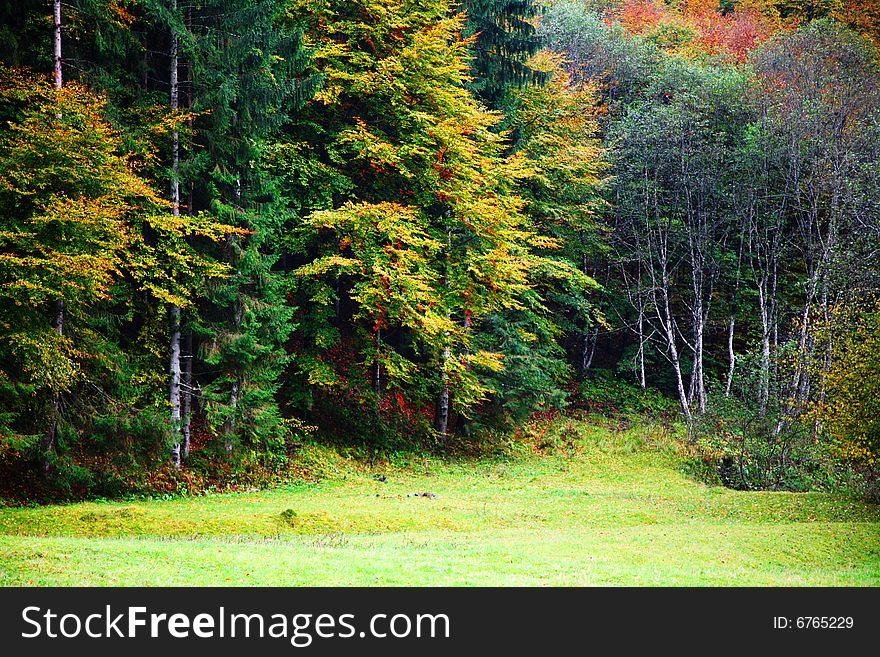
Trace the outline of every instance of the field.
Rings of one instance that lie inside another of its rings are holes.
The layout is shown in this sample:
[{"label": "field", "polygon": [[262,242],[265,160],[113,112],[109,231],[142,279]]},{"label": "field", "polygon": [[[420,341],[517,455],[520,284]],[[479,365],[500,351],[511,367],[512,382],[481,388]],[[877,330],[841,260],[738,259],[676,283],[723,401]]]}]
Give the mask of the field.
[{"label": "field", "polygon": [[80,503],[45,507],[0,509],[0,586],[134,586],[138,585],[277,586],[320,585],[434,586],[880,586],[880,509],[867,503],[822,493],[742,492],[702,484],[682,472],[682,451],[671,431],[649,424],[620,429],[563,419],[540,438],[541,450],[523,444],[491,457],[426,458],[402,455],[369,461],[316,445],[305,445],[299,458],[308,466],[312,478],[273,490],[161,500]]}]

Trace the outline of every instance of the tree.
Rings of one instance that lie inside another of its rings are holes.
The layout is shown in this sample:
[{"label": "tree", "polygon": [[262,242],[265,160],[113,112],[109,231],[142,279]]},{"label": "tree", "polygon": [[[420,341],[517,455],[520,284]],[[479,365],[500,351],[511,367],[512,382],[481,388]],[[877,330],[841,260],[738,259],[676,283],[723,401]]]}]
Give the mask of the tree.
[{"label": "tree", "polygon": [[298,165],[305,175],[317,175],[330,194],[318,198],[298,235],[304,262],[296,271],[301,280],[304,344],[303,369],[312,385],[356,397],[357,405],[380,413],[390,399],[398,417],[410,416],[416,422],[427,411],[441,437],[452,429],[455,413],[465,417],[490,393],[477,376],[477,368],[499,369],[502,356],[474,349],[474,333],[480,321],[495,311],[522,307],[521,296],[530,286],[528,273],[540,262],[532,248],[544,239],[530,232],[521,211],[523,202],[515,193],[515,182],[525,174],[520,158],[504,158],[505,136],[493,132],[499,116],[485,112],[466,91],[466,43],[458,38],[463,18],[449,15],[449,4],[438,0],[407,11],[389,0],[364,0],[354,3],[323,3],[305,32],[315,47],[314,63],[324,76],[324,85],[307,107],[303,123],[314,137],[308,145],[290,145],[306,155]]},{"label": "tree", "polygon": [[241,436],[255,442],[278,439],[282,432],[275,394],[290,358],[284,346],[294,327],[287,297],[289,285],[276,265],[283,251],[283,235],[293,217],[274,173],[266,166],[265,157],[286,121],[298,110],[315,88],[315,78],[303,74],[308,59],[296,30],[283,24],[279,3],[267,0],[212,0],[193,18],[199,25],[193,44],[193,111],[197,113],[201,151],[190,163],[189,176],[199,183],[196,192],[218,217],[247,231],[247,236],[230,235],[220,256],[233,266],[233,275],[214,289],[204,313],[202,354],[207,365],[217,373],[201,388],[209,422],[221,436],[227,454]]},{"label": "tree", "polygon": [[27,73],[3,70],[4,103],[15,108],[12,120],[2,134],[3,156],[0,165],[0,188],[8,220],[2,235],[2,294],[12,312],[3,325],[4,359],[19,373],[10,379],[52,399],[43,448],[48,453],[54,452],[61,393],[69,392],[81,375],[82,361],[90,358],[88,350],[74,341],[71,327],[64,331],[65,307],[68,323],[82,316],[88,306],[106,298],[129,242],[126,215],[157,204],[155,195],[143,181],[133,174],[119,151],[119,138],[102,118],[103,102],[76,85],[61,86],[57,68],[53,90]]},{"label": "tree", "polygon": [[[0,201],[9,220],[0,237],[3,252],[0,256],[0,293],[12,313],[2,324],[4,377],[20,404],[24,393],[55,400],[89,379],[91,370],[112,359],[105,349],[114,349],[97,331],[95,320],[103,304],[130,304],[133,294],[149,292],[167,302],[186,305],[193,292],[168,273],[169,265],[192,280],[223,272],[183,244],[183,235],[192,232],[214,239],[225,229],[200,217],[188,222],[166,218],[165,205],[149,183],[135,169],[131,160],[124,152],[121,135],[106,120],[106,101],[74,82],[56,90],[29,74],[4,70],[4,108],[13,114],[1,136],[4,151],[0,164]],[[64,300],[64,331],[58,331],[55,313],[46,313],[47,305],[57,309],[57,299]],[[18,421],[23,427],[48,420],[43,407],[34,416],[20,415]],[[43,449],[51,455],[56,445],[47,439]],[[55,426],[56,412],[48,412],[49,424]],[[144,234],[155,234],[156,240],[145,241]]]},{"label": "tree", "polygon": [[829,363],[816,373],[821,379],[824,394],[812,407],[810,414],[830,441],[837,457],[874,468],[880,458],[880,360],[880,305],[869,297],[849,301],[829,309],[826,322],[816,324],[817,342],[831,344]]},{"label": "tree", "polygon": [[791,227],[793,245],[801,264],[797,296],[802,304],[795,324],[795,366],[792,379],[780,396],[789,401],[789,415],[811,397],[810,364],[811,357],[810,324],[814,315],[825,316],[839,291],[832,288],[835,264],[848,237],[872,205],[865,197],[864,173],[877,165],[876,128],[880,101],[875,54],[865,40],[841,25],[824,19],[772,40],[755,55],[754,65],[762,86],[762,129],[779,162],[775,188],[778,212]]},{"label": "tree", "polygon": [[[720,265],[731,246],[732,226],[731,195],[735,179],[723,174],[738,171],[735,148],[743,139],[748,113],[742,101],[745,96],[745,77],[736,70],[695,65],[669,60],[642,102],[633,104],[614,129],[617,187],[615,198],[617,209],[616,241],[623,280],[636,282],[639,286],[631,298],[643,299],[642,287],[645,280],[654,333],[660,337],[674,374],[676,387],[685,417],[704,412],[706,401],[706,330],[719,282]],[[691,374],[687,384],[681,352],[682,344],[690,354]],[[688,337],[681,328],[682,320],[691,329]],[[640,304],[636,309],[641,317],[645,308]],[[688,309],[679,316],[678,305]],[[687,287],[679,287],[679,282],[687,280]]]},{"label": "tree", "polygon": [[[526,203],[524,209],[530,231],[547,239],[543,246],[535,250],[546,260],[530,274],[531,290],[523,298],[523,307],[494,313],[480,325],[476,340],[484,348],[505,353],[504,369],[490,376],[494,406],[503,408],[510,420],[518,420],[538,407],[561,407],[567,398],[566,386],[573,370],[587,371],[600,327],[606,324],[594,301],[598,285],[591,275],[594,263],[605,247],[599,216],[605,208],[601,195],[606,168],[596,120],[600,112],[594,85],[576,84],[564,70],[564,57],[543,51],[530,60],[529,66],[548,74],[549,83],[509,90],[509,121],[518,126],[514,150],[530,164],[529,174],[517,186]],[[575,344],[574,368],[565,350]]]},{"label": "tree", "polygon": [[541,48],[541,40],[536,31],[535,18],[543,13],[544,7],[534,0],[461,0],[460,4],[467,17],[463,35],[474,39],[471,48],[473,54],[472,71],[473,82],[470,86],[478,98],[488,106],[497,109],[508,87],[546,82],[546,73],[530,66],[528,60]]},{"label": "tree", "polygon": [[621,25],[614,21],[610,26],[599,13],[591,10],[586,4],[575,0],[559,0],[553,4],[541,22],[539,32],[551,50],[565,54],[567,71],[576,82],[593,82],[599,85],[597,92],[613,113],[622,104],[634,101],[643,88],[649,84],[657,69],[660,56],[657,49],[640,37],[626,34]]}]

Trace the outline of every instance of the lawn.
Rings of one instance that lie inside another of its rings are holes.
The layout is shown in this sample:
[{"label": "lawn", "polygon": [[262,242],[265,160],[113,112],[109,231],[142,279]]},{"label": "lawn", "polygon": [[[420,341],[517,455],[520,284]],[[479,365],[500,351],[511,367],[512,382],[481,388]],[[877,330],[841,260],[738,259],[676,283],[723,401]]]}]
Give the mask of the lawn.
[{"label": "lawn", "polygon": [[650,424],[621,429],[563,419],[541,439],[543,450],[515,449],[491,457],[427,458],[402,455],[370,461],[356,460],[324,446],[307,445],[299,456],[315,477],[273,490],[162,500],[84,503],[33,508],[0,508],[0,586],[264,585],[564,586],[880,586],[880,509],[872,504],[823,493],[739,492],[703,484],[682,473],[682,453],[670,431]]}]

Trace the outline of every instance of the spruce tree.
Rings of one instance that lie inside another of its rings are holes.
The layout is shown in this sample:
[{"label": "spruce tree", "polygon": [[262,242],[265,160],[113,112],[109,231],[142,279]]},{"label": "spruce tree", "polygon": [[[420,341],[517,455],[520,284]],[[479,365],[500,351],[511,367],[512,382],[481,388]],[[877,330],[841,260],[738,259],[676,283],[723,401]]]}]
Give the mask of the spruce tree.
[{"label": "spruce tree", "polygon": [[508,88],[546,82],[547,74],[530,66],[527,60],[541,48],[541,40],[536,31],[536,20],[544,11],[543,6],[534,0],[461,0],[460,5],[468,17],[463,34],[474,39],[471,49],[472,62],[471,75],[473,79],[469,86],[481,101],[491,108],[498,109]]},{"label": "spruce tree", "polygon": [[263,164],[265,152],[291,113],[308,97],[315,82],[302,74],[307,58],[297,33],[282,26],[278,2],[271,0],[207,0],[194,20],[198,25],[193,36],[193,110],[196,114],[200,151],[190,162],[191,175],[200,183],[194,195],[224,221],[247,230],[247,236],[230,235],[220,256],[233,267],[233,275],[212,290],[200,331],[203,337],[201,356],[214,375],[201,387],[210,426],[222,439],[225,451],[230,453],[239,438],[255,441],[277,439],[281,436],[280,416],[275,397],[280,378],[289,360],[284,344],[294,327],[284,274],[277,267],[289,212],[272,173]]}]

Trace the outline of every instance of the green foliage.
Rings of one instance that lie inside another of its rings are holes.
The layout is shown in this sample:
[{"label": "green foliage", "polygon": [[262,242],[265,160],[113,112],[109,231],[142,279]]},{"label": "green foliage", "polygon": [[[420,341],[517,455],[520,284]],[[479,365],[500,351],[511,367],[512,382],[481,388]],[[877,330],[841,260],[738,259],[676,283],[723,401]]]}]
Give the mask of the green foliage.
[{"label": "green foliage", "polygon": [[854,479],[851,468],[841,467],[829,450],[829,445],[815,439],[814,427],[809,417],[792,408],[780,394],[784,383],[791,375],[791,370],[782,366],[771,380],[771,402],[763,411],[755,401],[759,396],[761,382],[759,354],[749,353],[738,359],[739,373],[728,396],[718,389],[710,394],[706,413],[694,419],[689,428],[694,452],[687,465],[693,473],[738,490],[782,490],[801,491],[821,489],[836,490],[844,486],[854,491],[858,487],[844,482]]},{"label": "green foliage", "polygon": [[534,409],[561,408],[565,402],[567,384],[573,372],[563,345],[598,324],[608,325],[592,301],[600,285],[582,269],[603,249],[603,239],[597,215],[605,208],[600,193],[606,167],[597,137],[597,109],[593,86],[573,85],[560,57],[543,51],[528,63],[534,68],[548,74],[548,84],[512,90],[507,98],[508,122],[516,126],[514,151],[528,163],[528,171],[518,184],[530,230],[542,240],[535,242],[535,251],[545,258],[530,270],[531,290],[522,296],[522,307],[489,315],[478,327],[477,343],[483,348],[504,353],[503,370],[484,374],[495,393],[482,422],[518,423]]},{"label": "green foliage", "polygon": [[659,417],[671,421],[677,419],[677,406],[674,400],[655,389],[638,387],[615,378],[611,372],[597,369],[580,383],[577,393],[571,400],[572,408],[583,409],[598,415],[614,417],[615,416],[642,415],[649,417]]},{"label": "green foliage", "polygon": [[826,449],[812,440],[809,427],[800,422],[781,423],[778,413],[759,414],[751,400],[717,394],[711,396],[706,413],[697,418],[690,430],[695,439],[695,456],[689,465],[710,478],[717,477],[723,485],[739,490],[779,490],[802,491],[833,487],[834,473]]},{"label": "green foliage", "polygon": [[200,383],[199,407],[212,431],[230,451],[239,441],[246,448],[276,450],[286,437],[276,397],[281,377],[291,359],[284,346],[294,328],[293,309],[288,305],[289,282],[276,265],[283,253],[283,234],[294,217],[273,170],[267,166],[266,153],[271,150],[283,126],[315,89],[315,78],[302,74],[308,60],[297,31],[286,26],[279,3],[267,0],[208,0],[170,15],[160,6],[152,8],[157,23],[177,32],[182,40],[182,69],[191,80],[184,97],[191,107],[192,130],[184,133],[184,158],[180,176],[188,215],[201,205],[239,231],[229,234],[212,249],[214,256],[230,266],[230,275],[211,284],[202,300],[186,315],[186,330],[194,335],[193,366]]},{"label": "green foliage", "polygon": [[[456,38],[462,25],[460,16],[449,17],[447,3],[439,1],[405,12],[393,2],[377,1],[346,4],[345,11],[328,2],[306,30],[306,40],[314,46],[314,66],[323,73],[323,86],[306,109],[307,125],[322,126],[309,145],[310,171],[330,178],[338,194],[313,210],[298,232],[297,243],[305,262],[295,271],[303,281],[304,333],[317,349],[303,360],[309,383],[327,389],[344,387],[381,408],[390,400],[416,424],[428,413],[441,385],[450,387],[454,409],[465,418],[493,391],[480,374],[500,370],[505,363],[493,344],[479,342],[480,322],[494,313],[526,309],[525,296],[533,286],[530,272],[550,266],[536,251],[552,244],[528,224],[515,184],[529,174],[522,156],[506,157],[505,136],[495,132],[499,117],[483,110],[466,91],[466,43]],[[385,21],[361,19],[381,15]]]},{"label": "green foliage", "polygon": [[508,88],[543,83],[548,79],[547,73],[531,65],[529,58],[541,49],[541,39],[535,27],[536,19],[544,13],[544,6],[536,0],[458,0],[466,16],[466,22],[462,34],[473,41],[471,48],[472,55],[471,74],[473,81],[470,85],[476,96],[490,108],[498,108]]},{"label": "green foliage", "polygon": [[[126,275],[139,280],[136,253],[146,247],[139,239],[139,226],[155,222],[161,203],[149,185],[132,170],[121,150],[120,138],[103,117],[105,100],[74,84],[56,92],[47,83],[23,72],[2,70],[3,105],[7,122],[0,134],[0,200],[6,220],[0,235],[0,298],[6,310],[0,323],[0,356],[5,391],[14,391],[12,408],[22,411],[30,405],[23,400],[26,394],[46,399],[48,395],[69,392],[85,378],[90,367],[101,367],[108,355],[100,351],[106,344],[94,337],[93,309],[119,293]],[[19,414],[23,430],[37,431],[47,412],[38,405],[36,415]],[[54,307],[58,300],[65,301],[66,332],[57,330]]]},{"label": "green foliage", "polygon": [[[9,310],[0,325],[3,396],[15,412],[10,415],[9,429],[19,436],[45,432],[56,421],[59,395],[65,395],[63,425],[71,434],[66,447],[75,448],[86,410],[101,415],[93,401],[95,394],[112,396],[144,374],[138,370],[136,350],[126,351],[120,331],[155,300],[188,306],[203,280],[225,274],[224,267],[199,253],[187,241],[188,235],[211,241],[220,238],[230,230],[204,215],[176,218],[165,213],[166,206],[124,149],[122,136],[107,121],[107,99],[73,83],[58,91],[27,72],[3,70],[3,108],[8,122],[2,132],[3,154],[0,164],[0,201],[8,218],[0,237],[0,297]],[[59,455],[47,462],[61,488],[70,489],[65,479],[70,473],[82,487],[88,484],[80,475],[79,464]],[[148,392],[141,386],[137,405],[152,403]]]},{"label": "green foliage", "polygon": [[[552,416],[565,407],[608,414],[624,425],[632,413],[677,419],[667,399],[649,387],[675,392],[691,424],[693,463],[740,490],[845,485],[876,474],[875,309],[837,311],[848,297],[868,298],[879,289],[880,77],[870,36],[877,34],[874,2],[672,2],[453,0],[69,0],[62,8],[63,89],[40,77],[54,68],[50,2],[0,2],[0,470],[20,498],[158,491],[165,495],[280,481],[296,468],[298,449],[310,436],[375,449],[481,449],[533,415]],[[169,325],[182,320],[182,437],[168,423]],[[189,434],[191,454],[181,473],[164,464],[169,444]],[[579,448],[575,432],[554,437],[561,452]]]},{"label": "green foliage", "polygon": [[556,0],[542,19],[538,32],[546,40],[546,46],[556,52],[563,53],[569,63],[567,67],[573,79],[583,82],[590,81],[599,85],[598,93],[611,104],[613,109],[632,102],[651,81],[656,74],[661,55],[653,45],[645,42],[642,37],[626,34],[619,23],[608,24],[600,13],[579,0]]}]

